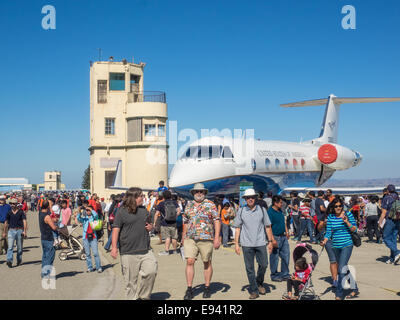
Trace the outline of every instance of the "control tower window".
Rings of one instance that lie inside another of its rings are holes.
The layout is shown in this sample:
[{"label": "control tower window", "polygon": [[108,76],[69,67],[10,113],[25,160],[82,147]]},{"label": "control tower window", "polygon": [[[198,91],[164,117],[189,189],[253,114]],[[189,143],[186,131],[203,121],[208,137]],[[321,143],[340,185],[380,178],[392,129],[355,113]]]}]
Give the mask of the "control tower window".
[{"label": "control tower window", "polygon": [[125,90],[125,73],[110,73],[110,90],[117,91],[121,91]]},{"label": "control tower window", "polygon": [[165,125],[163,125],[159,124],[158,127],[158,136],[163,137],[167,136],[166,135],[165,129]]},{"label": "control tower window", "polygon": [[139,92],[139,88],[140,76],[132,74],[130,74],[130,91],[133,92]]},{"label": "control tower window", "polygon": [[114,135],[115,133],[115,118],[105,118],[105,135]]},{"label": "control tower window", "polygon": [[98,99],[98,103],[107,103],[107,80],[98,80]]},{"label": "control tower window", "polygon": [[154,124],[145,124],[145,136],[156,136],[156,125]]}]

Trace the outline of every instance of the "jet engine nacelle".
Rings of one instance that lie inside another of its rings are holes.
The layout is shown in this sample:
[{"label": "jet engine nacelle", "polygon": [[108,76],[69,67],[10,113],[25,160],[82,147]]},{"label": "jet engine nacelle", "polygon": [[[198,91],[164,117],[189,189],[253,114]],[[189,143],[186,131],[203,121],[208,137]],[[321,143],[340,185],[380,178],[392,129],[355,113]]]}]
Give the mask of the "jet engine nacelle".
[{"label": "jet engine nacelle", "polygon": [[329,144],[325,144],[320,147],[317,154],[313,159],[330,169],[337,170],[343,170],[359,165],[362,159],[362,157],[359,153],[345,147],[335,144],[331,143]]}]

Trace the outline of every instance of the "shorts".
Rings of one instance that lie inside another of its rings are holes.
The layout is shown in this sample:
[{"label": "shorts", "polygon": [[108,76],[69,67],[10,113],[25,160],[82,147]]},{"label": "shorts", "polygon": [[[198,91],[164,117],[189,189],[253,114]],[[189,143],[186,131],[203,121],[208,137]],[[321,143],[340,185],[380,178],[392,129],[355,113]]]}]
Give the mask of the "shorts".
[{"label": "shorts", "polygon": [[178,236],[177,228],[174,226],[161,226],[161,233],[162,239],[165,239],[170,238],[176,240],[177,240]]},{"label": "shorts", "polygon": [[336,255],[335,254],[332,245],[332,241],[330,240],[328,240],[325,246],[325,248],[327,252],[330,263],[337,263]]},{"label": "shorts", "polygon": [[185,239],[184,244],[184,248],[185,258],[187,259],[189,258],[197,260],[197,257],[200,252],[200,254],[203,262],[207,262],[211,261],[212,257],[213,249],[213,245],[214,245],[212,240],[201,240]]}]

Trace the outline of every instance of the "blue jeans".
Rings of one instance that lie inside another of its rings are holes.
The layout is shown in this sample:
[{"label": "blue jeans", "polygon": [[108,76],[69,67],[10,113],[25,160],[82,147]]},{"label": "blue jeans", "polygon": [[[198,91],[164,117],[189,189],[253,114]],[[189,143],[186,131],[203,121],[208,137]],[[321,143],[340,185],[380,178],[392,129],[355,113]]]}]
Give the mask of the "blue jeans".
[{"label": "blue jeans", "polygon": [[53,264],[55,256],[55,249],[53,245],[53,241],[43,240],[41,240],[42,248],[43,251],[42,256],[42,270],[41,274],[42,278],[49,275],[51,271],[51,268],[49,268],[53,266]]},{"label": "blue jeans", "polygon": [[[271,278],[272,280],[281,278],[280,279],[289,277],[289,270],[290,252],[288,240],[286,236],[282,235],[283,236],[274,236],[274,237],[278,244],[278,248],[273,248],[272,252],[270,255],[270,260]],[[278,272],[279,256],[281,259],[281,272]]]},{"label": "blue jeans", "polygon": [[17,249],[17,262],[21,262],[22,260],[22,255],[23,251],[22,246],[22,234],[23,230],[21,229],[10,229],[8,232],[8,242],[7,261],[13,262],[13,255],[14,241],[16,241]]},{"label": "blue jeans", "polygon": [[[111,229],[111,232],[110,232],[108,240],[105,246],[104,247],[105,250],[110,250],[111,244],[112,246],[112,235],[113,229]],[[119,241],[117,241],[117,248],[119,248]]]},{"label": "blue jeans", "polygon": [[298,234],[298,241],[301,241],[302,236],[306,228],[310,236],[310,240],[311,242],[315,242],[315,240],[313,234],[313,224],[311,220],[312,219],[300,219],[300,231]]},{"label": "blue jeans", "polygon": [[383,232],[383,240],[385,244],[390,250],[390,259],[393,261],[396,255],[400,253],[400,250],[397,249],[397,238],[400,228],[400,221],[394,221],[390,219],[387,218],[386,221]]},{"label": "blue jeans", "polygon": [[222,240],[223,246],[227,246],[228,245],[230,229],[230,226],[226,224],[222,223],[221,222],[222,228]]},{"label": "blue jeans", "polygon": [[[344,267],[348,265],[348,262],[351,256],[353,248],[353,245],[352,245],[342,248],[333,248],[336,258],[337,263],[338,261],[338,283],[336,293],[336,297],[344,298],[343,297],[343,290],[342,283],[343,279],[346,275],[346,270]],[[355,286],[352,290],[358,291],[357,283],[354,281],[353,285]]]},{"label": "blue jeans", "polygon": [[96,268],[97,270],[101,269],[101,264],[99,255],[98,250],[98,245],[96,237],[92,240],[84,239],[83,242],[84,247],[86,255],[87,268],[91,270],[92,269],[92,265],[91,252],[92,251],[95,260]]},{"label": "blue jeans", "polygon": [[[258,286],[263,285],[265,273],[268,265],[268,257],[267,253],[266,246],[262,246],[258,247],[242,247],[247,276],[249,281],[250,289],[250,293],[259,293]],[[254,261],[254,257],[257,261],[258,265],[257,277],[255,274]]]}]

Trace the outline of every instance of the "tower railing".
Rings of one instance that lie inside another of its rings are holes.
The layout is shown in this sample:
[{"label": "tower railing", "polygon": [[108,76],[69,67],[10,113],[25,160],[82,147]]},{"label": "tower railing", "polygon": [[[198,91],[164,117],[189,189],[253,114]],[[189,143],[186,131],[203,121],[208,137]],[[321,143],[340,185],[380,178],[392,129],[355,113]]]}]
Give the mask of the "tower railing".
[{"label": "tower railing", "polygon": [[165,92],[159,91],[134,91],[128,93],[128,103],[143,102],[153,102],[166,103],[166,96]]}]

